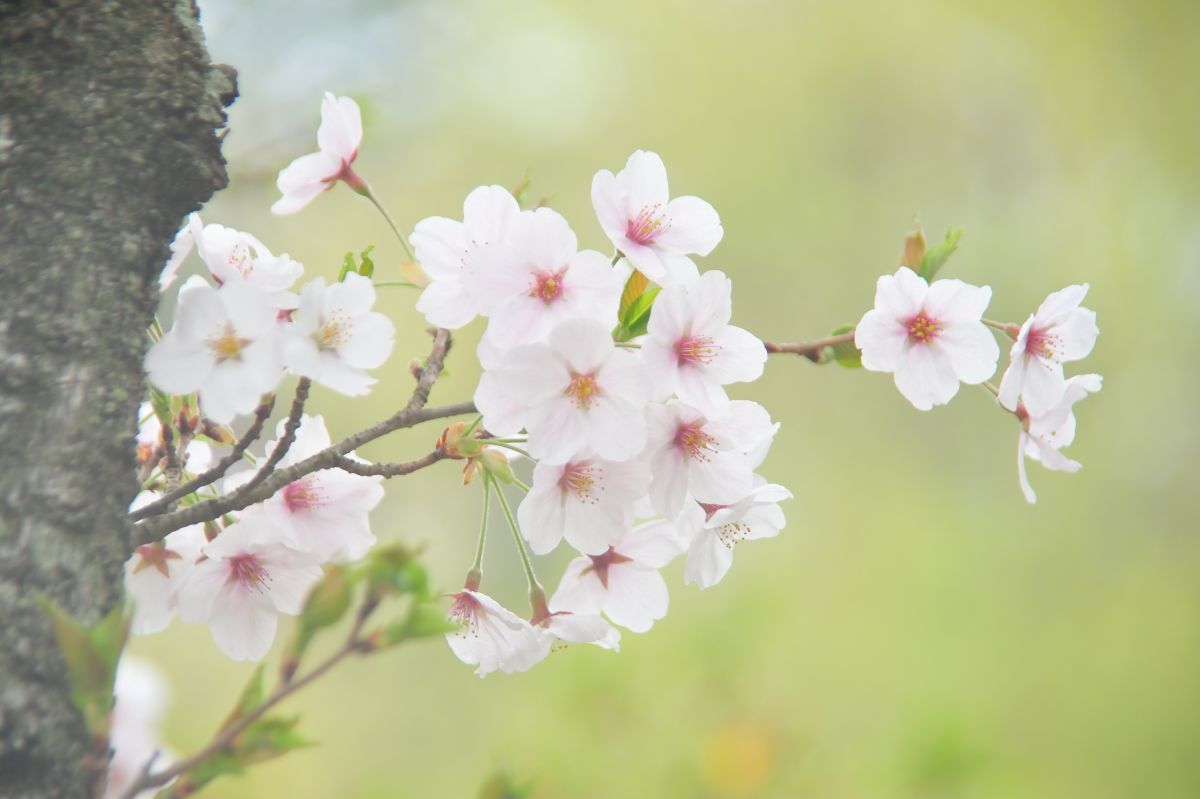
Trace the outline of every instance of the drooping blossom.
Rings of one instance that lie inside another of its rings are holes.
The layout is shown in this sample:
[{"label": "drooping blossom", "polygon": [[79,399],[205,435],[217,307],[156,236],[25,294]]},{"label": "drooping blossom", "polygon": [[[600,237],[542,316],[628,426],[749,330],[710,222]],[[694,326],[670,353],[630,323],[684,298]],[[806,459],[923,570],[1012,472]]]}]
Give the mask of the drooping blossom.
[{"label": "drooping blossom", "polygon": [[769,442],[777,429],[762,406],[750,401],[731,401],[726,413],[711,419],[694,407],[673,399],[664,405],[650,405],[648,416],[649,431],[646,455],[651,473],[650,498],[655,511],[671,518],[684,508],[689,493],[697,502],[731,504],[744,498],[753,489],[753,470],[765,452],[765,442]]},{"label": "drooping blossom", "polygon": [[318,195],[334,186],[339,179],[359,193],[366,192],[366,182],[352,169],[362,138],[361,114],[357,103],[349,97],[337,97],[326,91],[321,106],[321,122],[317,133],[318,151],[297,158],[280,172],[277,179],[277,187],[283,196],[271,206],[272,213],[279,215],[292,214],[302,209]]},{"label": "drooping blossom", "polygon": [[607,460],[623,461],[639,454],[645,443],[646,427],[642,412],[648,399],[648,379],[643,364],[632,354],[617,349],[606,326],[592,319],[571,319],[556,326],[546,342],[515,347],[493,371],[494,380],[480,383],[474,397],[488,430],[502,434],[517,432],[502,425],[513,423],[512,402],[524,402],[523,425],[528,431],[528,448],[533,457],[560,464],[586,449]]},{"label": "drooping blossom", "polygon": [[1080,306],[1089,288],[1083,284],[1070,286],[1049,295],[1022,326],[1010,352],[1011,362],[1000,383],[999,400],[1003,407],[1016,411],[1019,402],[1034,416],[1044,414],[1059,403],[1065,389],[1063,363],[1085,358],[1094,347],[1098,334],[1095,311]]},{"label": "drooping blossom", "polygon": [[393,324],[385,315],[371,310],[377,296],[372,280],[351,272],[343,281],[326,286],[323,278],[317,278],[304,286],[292,323],[284,327],[283,349],[285,362],[289,370],[345,395],[358,396],[367,393],[376,380],[366,372],[382,365],[391,354],[395,333]]},{"label": "drooping blossom", "polygon": [[707,588],[721,581],[732,564],[734,546],[743,541],[775,537],[787,523],[779,503],[793,496],[785,487],[768,483],[760,477],[755,477],[755,488],[743,499],[728,505],[697,503],[686,511],[681,526],[691,541],[688,551],[685,569],[685,582]]},{"label": "drooping blossom", "polygon": [[238,414],[249,413],[258,405],[261,395],[275,389],[283,375],[283,365],[275,310],[262,290],[246,282],[230,281],[218,289],[197,277],[188,280],[179,292],[174,325],[147,353],[145,367],[151,382],[164,392],[180,395],[198,391],[202,412],[215,423],[228,424]]},{"label": "drooping blossom", "polygon": [[600,224],[607,236],[635,267],[653,281],[665,285],[690,272],[685,255],[708,255],[722,239],[723,231],[718,214],[709,203],[691,195],[670,199],[666,169],[657,153],[638,150],[630,156],[624,168],[614,176],[608,169],[597,172],[593,179],[591,191],[592,202]]},{"label": "drooping blossom", "polygon": [[763,343],[747,331],[729,324],[732,311],[731,282],[721,271],[707,271],[694,282],[683,281],[667,287],[656,297],[641,353],[653,379],[657,398],[663,400],[672,394],[708,414],[719,414],[728,408],[729,399],[723,386],[730,383],[754,381],[761,376],[767,356]]},{"label": "drooping blossom", "polygon": [[[296,551],[310,554],[321,562],[357,560],[365,555],[376,542],[369,520],[369,514],[383,498],[382,477],[357,475],[335,468],[313,472],[284,486],[269,498],[251,508],[245,515],[262,514],[284,543]],[[322,415],[302,415],[293,443],[279,463],[277,468],[287,468],[329,447],[331,440]],[[268,457],[284,434],[286,421],[279,421],[276,430],[276,439],[267,443],[264,455]],[[254,472],[245,472],[226,481],[227,490],[233,490]]]},{"label": "drooping blossom", "polygon": [[490,318],[486,334],[490,344],[502,352],[521,344],[543,341],[558,323],[573,318],[591,318],[613,327],[622,288],[607,257],[593,250],[577,251],[576,237],[563,217],[549,208],[540,208],[535,211],[520,214],[513,227],[511,246],[480,251],[470,261],[467,280],[482,314]]},{"label": "drooping blossom", "polygon": [[[166,768],[175,758],[163,745],[161,727],[169,699],[169,687],[161,671],[149,661],[126,654],[118,662],[113,690],[114,698],[109,731],[109,744],[113,752],[108,765],[104,798],[117,799],[140,776],[153,757],[155,770]],[[137,794],[138,799],[155,796],[161,788],[152,788]]]},{"label": "drooping blossom", "polygon": [[[127,596],[134,606],[130,632],[141,635],[159,632],[169,625],[178,608],[178,592],[206,542],[202,525],[191,525],[172,532],[161,541],[140,545],[126,562],[124,581]],[[155,498],[151,493],[146,501]]]},{"label": "drooping blossom", "polygon": [[632,523],[632,508],[635,501],[646,493],[649,475],[644,465],[638,461],[612,462],[581,453],[563,465],[539,462],[534,469],[531,489],[518,508],[520,527],[535,554],[550,553],[564,537],[570,545],[586,554],[601,554],[610,546],[621,540]]},{"label": "drooping blossom", "polygon": [[869,370],[893,373],[896,387],[918,410],[930,410],[933,406],[946,404],[958,392],[959,383],[980,384],[994,373],[999,355],[998,344],[980,319],[992,296],[990,287],[976,287],[954,279],[936,281],[931,285],[907,267],[902,267],[894,274],[878,278],[874,308],[863,316],[855,330],[855,344],[862,352],[862,365]]},{"label": "drooping blossom", "polygon": [[206,623],[218,648],[231,660],[260,660],[268,651],[275,637],[279,613],[295,615],[301,612],[308,591],[323,575],[313,556],[295,551],[281,542],[278,533],[261,515],[248,514],[223,530],[217,537],[202,548],[203,559],[190,569],[178,592],[180,616],[186,623]]},{"label": "drooping blossom", "polygon": [[534,629],[549,638],[553,649],[555,645],[576,643],[581,644],[592,644],[608,650],[619,651],[620,632],[597,614],[580,614],[567,611],[552,612],[540,620],[532,622]]},{"label": "drooping blossom", "polygon": [[1081,464],[1063,455],[1060,450],[1073,442],[1075,436],[1076,424],[1073,408],[1074,404],[1088,396],[1101,390],[1102,378],[1097,374],[1085,374],[1071,377],[1065,381],[1064,391],[1056,404],[1040,415],[1031,414],[1020,404],[1016,413],[1022,425],[1018,443],[1018,476],[1022,491],[1027,501],[1032,504],[1036,502],[1036,496],[1026,475],[1025,459],[1029,458],[1039,462],[1048,469],[1073,473],[1082,468]]},{"label": "drooping blossom", "polygon": [[488,596],[476,590],[465,589],[454,595],[448,618],[460,624],[460,629],[446,634],[446,639],[454,654],[464,663],[477,666],[475,673],[481,677],[498,670],[505,673],[525,671],[547,656],[554,640]]},{"label": "drooping blossom", "polygon": [[514,225],[521,212],[516,199],[503,186],[480,186],[469,194],[464,202],[462,222],[443,217],[430,217],[418,222],[409,240],[422,268],[431,281],[418,299],[416,307],[430,324],[451,329],[459,328],[471,321],[479,312],[477,291],[473,291],[468,284],[472,270],[468,265],[478,251],[509,247]]},{"label": "drooping blossom", "polygon": [[687,544],[679,535],[673,522],[662,520],[643,524],[628,531],[621,541],[601,554],[576,558],[569,563],[558,588],[549,602],[551,611],[569,611],[582,615],[603,614],[615,624],[635,632],[647,632],[655,621],[665,616],[669,600],[666,582],[658,571],[685,550]]}]

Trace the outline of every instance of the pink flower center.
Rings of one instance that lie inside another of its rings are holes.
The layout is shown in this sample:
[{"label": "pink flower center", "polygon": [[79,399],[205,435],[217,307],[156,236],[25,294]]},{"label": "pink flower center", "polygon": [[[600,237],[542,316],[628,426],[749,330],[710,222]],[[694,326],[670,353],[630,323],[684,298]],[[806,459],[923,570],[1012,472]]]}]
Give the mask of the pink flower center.
[{"label": "pink flower center", "polygon": [[549,305],[560,298],[563,293],[563,277],[566,271],[564,268],[555,272],[538,272],[534,277],[534,283],[529,293],[531,297],[541,300],[544,304]]},{"label": "pink flower center", "polygon": [[670,226],[669,221],[664,215],[660,214],[661,204],[655,204],[651,206],[643,207],[635,218],[627,220],[626,231],[626,237],[630,240],[644,246],[650,246],[658,236]]},{"label": "pink flower center", "polygon": [[909,340],[916,344],[923,344],[931,342],[939,335],[943,328],[941,322],[929,316],[923,310],[921,312],[909,319],[906,324]]},{"label": "pink flower center", "polygon": [[712,338],[705,336],[688,336],[675,342],[673,348],[677,358],[677,363],[680,367],[691,364],[710,364],[721,348],[713,343]]},{"label": "pink flower center", "polygon": [[704,462],[710,461],[709,451],[715,451],[716,439],[704,432],[702,422],[679,423],[673,441],[674,446],[683,452],[690,458]]},{"label": "pink flower center", "polygon": [[634,559],[616,552],[611,545],[605,553],[589,556],[592,562],[591,566],[584,570],[584,575],[590,570],[596,574],[602,585],[607,589],[609,569],[614,565],[630,562]]},{"label": "pink flower center", "polygon": [[588,409],[592,406],[597,396],[601,393],[601,389],[597,382],[595,372],[583,374],[572,372],[572,380],[564,392],[577,408]]},{"label": "pink flower center", "polygon": [[1030,328],[1026,341],[1026,353],[1035,357],[1053,361],[1059,360],[1058,351],[1061,345],[1061,340],[1048,329]]},{"label": "pink flower center", "polygon": [[464,591],[456,594],[448,614],[449,620],[465,626],[460,634],[478,636],[478,619],[481,609],[481,603],[470,594]]},{"label": "pink flower center", "polygon": [[309,511],[322,505],[323,501],[319,487],[308,477],[287,484],[281,491],[284,504],[290,513],[300,513]]},{"label": "pink flower center", "polygon": [[705,512],[706,521],[711,519],[714,514],[720,510],[730,507],[727,505],[704,503],[700,502],[699,504]]},{"label": "pink flower center", "polygon": [[603,468],[582,463],[568,463],[564,468],[558,484],[564,493],[570,493],[578,500],[585,503],[596,504],[600,500],[596,489],[603,490],[602,479]]},{"label": "pink flower center", "polygon": [[244,588],[262,590],[265,583],[270,582],[270,575],[265,566],[256,555],[244,552],[227,559],[228,571],[227,583],[234,583]]},{"label": "pink flower center", "polygon": [[238,338],[231,323],[226,323],[221,331],[216,335],[208,339],[207,344],[217,363],[221,363],[227,360],[239,359],[242,349],[251,343],[251,339]]}]

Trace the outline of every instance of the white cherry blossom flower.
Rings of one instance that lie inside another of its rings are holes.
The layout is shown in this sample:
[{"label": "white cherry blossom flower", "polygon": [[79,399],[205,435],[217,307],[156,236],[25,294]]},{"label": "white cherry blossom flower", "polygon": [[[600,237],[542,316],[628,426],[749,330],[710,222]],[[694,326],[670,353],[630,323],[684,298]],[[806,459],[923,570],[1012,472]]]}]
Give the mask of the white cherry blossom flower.
[{"label": "white cherry blossom flower", "polygon": [[855,344],[862,352],[862,365],[869,370],[893,373],[896,387],[918,410],[930,410],[933,406],[946,404],[958,393],[959,383],[980,384],[995,372],[999,349],[994,337],[980,321],[991,297],[991,288],[973,286],[958,280],[938,280],[931,285],[907,267],[901,267],[895,274],[882,276],[878,280],[874,308],[866,313],[855,329]]},{"label": "white cherry blossom flower", "polygon": [[655,300],[646,335],[642,342],[641,354],[650,371],[658,399],[665,399],[673,393],[684,401],[709,414],[718,414],[727,409],[729,400],[723,385],[735,382],[749,382],[761,377],[767,354],[762,342],[744,329],[729,325],[732,310],[730,281],[721,271],[708,271],[693,282],[685,281],[666,287]]},{"label": "white cherry blossom flower", "polygon": [[1063,394],[1056,404],[1040,415],[1034,415],[1028,412],[1022,404],[1018,406],[1016,413],[1022,425],[1018,443],[1018,476],[1023,494],[1029,503],[1036,503],[1036,495],[1028,481],[1024,459],[1029,458],[1039,462],[1048,469],[1073,473],[1082,468],[1081,464],[1063,455],[1059,450],[1074,442],[1076,422],[1073,410],[1073,405],[1090,394],[1102,390],[1102,377],[1097,374],[1083,374],[1066,379]]},{"label": "white cherry blossom flower", "polygon": [[698,503],[687,510],[682,525],[686,528],[690,527],[691,543],[688,550],[685,571],[685,583],[699,585],[703,590],[721,581],[732,564],[734,546],[743,541],[774,537],[787,524],[779,503],[793,496],[785,487],[768,483],[760,477],[755,477],[755,488],[745,498],[728,505]]},{"label": "white cherry blossom flower", "polygon": [[[268,499],[252,507],[244,516],[262,514],[284,543],[296,551],[311,554],[321,562],[357,560],[365,555],[377,541],[370,527],[369,514],[384,497],[383,477],[357,475],[334,468],[313,472],[281,488]],[[331,440],[322,416],[302,416],[292,445],[279,463],[278,468],[287,468],[329,447]],[[264,456],[269,456],[284,433],[286,421],[281,419],[276,428],[276,440],[267,443]],[[250,471],[234,476],[226,481],[227,490],[232,490],[254,474]]]},{"label": "white cherry blossom flower", "polygon": [[178,608],[178,592],[206,542],[202,525],[191,525],[172,532],[163,541],[140,545],[126,562],[124,582],[127,596],[133,604],[132,633],[141,635],[159,632],[169,625]]},{"label": "white cherry blossom flower", "polygon": [[603,612],[613,623],[635,632],[647,632],[655,621],[664,617],[668,607],[669,596],[665,581],[658,571],[683,552],[687,545],[670,521],[661,520],[643,524],[629,531],[621,541],[601,554],[576,558],[569,563],[558,588],[548,604],[552,611],[570,611],[582,615],[591,615]]},{"label": "white cherry blossom flower", "polygon": [[307,593],[322,576],[322,570],[311,555],[299,553],[280,542],[276,531],[260,516],[249,514],[226,528],[201,550],[205,558],[192,566],[178,593],[181,618],[188,623],[207,623],[217,647],[232,660],[259,660],[266,654],[275,638],[278,613],[295,615],[301,612]]},{"label": "white cherry blossom flower", "polygon": [[649,474],[644,465],[637,461],[614,462],[596,458],[584,453],[560,465],[540,461],[534,469],[532,487],[517,510],[520,527],[533,552],[540,555],[550,552],[565,538],[570,545],[586,554],[601,554],[610,546],[620,541],[632,523],[632,506],[647,490]]},{"label": "white cherry blossom flower", "polygon": [[431,281],[419,297],[416,307],[426,318],[429,323],[440,327],[456,329],[470,322],[479,312],[477,293],[470,290],[468,283],[471,269],[469,263],[477,251],[509,247],[514,225],[521,213],[518,203],[505,188],[493,185],[479,187],[472,191],[464,201],[462,222],[442,217],[430,217],[418,222],[409,240],[419,263]]},{"label": "white cherry blossom flower", "polygon": [[593,318],[611,327],[615,325],[621,286],[607,257],[596,251],[577,252],[575,235],[563,217],[549,208],[540,208],[535,211],[520,214],[514,225],[511,246],[480,251],[470,262],[468,284],[482,313],[491,318],[486,333],[490,345],[503,352],[521,344],[543,341],[558,323],[571,318]]},{"label": "white cherry blossom flower", "polygon": [[263,291],[246,282],[228,282],[218,290],[199,278],[192,278],[180,289],[173,328],[153,345],[146,357],[145,367],[152,383],[165,392],[181,396],[198,390],[201,408],[205,416],[219,424],[229,424],[237,414],[249,413],[258,405],[261,395],[275,389],[283,375],[283,369],[276,312]]},{"label": "white cherry blossom flower", "polygon": [[283,196],[271,206],[272,213],[279,215],[292,214],[302,209],[318,195],[334,186],[339,179],[361,194],[366,191],[366,184],[352,168],[362,139],[362,126],[360,109],[354,100],[348,97],[337,97],[326,91],[321,106],[321,123],[317,131],[318,152],[299,157],[281,171],[277,179],[277,187]]},{"label": "white cherry blossom flower", "polygon": [[1069,286],[1048,296],[1038,309],[1022,326],[1010,352],[1011,362],[1000,383],[999,398],[1001,405],[1010,410],[1016,410],[1019,401],[1030,413],[1036,416],[1047,412],[1058,403],[1065,389],[1063,363],[1084,358],[1092,351],[1099,332],[1094,311],[1080,306],[1089,288],[1087,284]]},{"label": "white cherry blossom flower", "polygon": [[[119,798],[134,781],[141,776],[146,765],[155,754],[154,765],[156,769],[166,768],[175,758],[163,745],[161,739],[162,722],[169,700],[169,687],[161,671],[151,662],[126,654],[121,657],[116,670],[109,739],[113,754],[108,766],[104,796],[108,799]],[[137,793],[139,799],[156,795],[160,789],[155,788]]]},{"label": "white cherry blossom flower", "polygon": [[606,326],[592,319],[572,319],[557,325],[546,342],[515,347],[493,372],[493,380],[480,383],[474,397],[488,430],[502,435],[517,431],[503,427],[515,423],[518,415],[511,413],[513,401],[524,401],[523,426],[529,431],[528,448],[533,457],[561,465],[586,448],[607,460],[622,461],[639,454],[645,443],[646,429],[642,411],[648,400],[648,379],[643,364],[632,354],[617,349]]},{"label": "white cherry blossom flower", "polygon": [[171,244],[171,257],[159,282],[168,277],[173,281],[182,263],[194,248],[218,285],[231,280],[243,280],[251,283],[271,296],[276,306],[282,309],[295,308],[296,296],[288,290],[303,272],[303,266],[285,254],[276,256],[259,240],[251,234],[217,224],[203,224],[198,214],[191,213]]},{"label": "white cherry blossom flower", "polygon": [[475,673],[481,677],[498,670],[505,673],[525,671],[546,657],[553,643],[553,639],[498,603],[489,596],[476,590],[465,589],[455,594],[449,613],[449,619],[462,625],[461,629],[446,634],[446,639],[454,654],[464,663],[477,666]]},{"label": "white cherry blossom flower", "polygon": [[372,280],[350,272],[343,281],[326,286],[322,277],[305,284],[292,323],[284,327],[284,356],[286,364],[291,371],[348,396],[357,396],[367,393],[376,380],[365,371],[381,366],[391,354],[395,333],[393,324],[385,315],[371,310],[377,296]]},{"label": "white cherry blossom flower", "polygon": [[557,645],[574,643],[591,644],[614,651],[619,651],[620,632],[600,616],[595,614],[579,614],[568,611],[557,611],[549,614],[539,621],[532,622],[534,629],[548,637],[552,648]]},{"label": "white cherry blossom flower", "polygon": [[723,231],[718,214],[709,203],[696,197],[687,196],[670,199],[666,170],[661,158],[655,153],[638,150],[630,156],[624,169],[615,175],[607,170],[598,171],[593,179],[591,193],[592,202],[600,224],[608,237],[633,265],[651,280],[665,285],[690,271],[685,256],[691,254],[708,255],[722,239]]},{"label": "white cherry blossom flower", "polygon": [[684,509],[689,493],[697,502],[731,504],[744,498],[753,489],[753,470],[765,452],[765,448],[777,429],[762,406],[750,401],[731,401],[727,413],[711,420],[693,406],[674,400],[664,405],[650,405],[649,410],[649,430],[646,454],[652,476],[649,491],[655,512],[671,518]]}]

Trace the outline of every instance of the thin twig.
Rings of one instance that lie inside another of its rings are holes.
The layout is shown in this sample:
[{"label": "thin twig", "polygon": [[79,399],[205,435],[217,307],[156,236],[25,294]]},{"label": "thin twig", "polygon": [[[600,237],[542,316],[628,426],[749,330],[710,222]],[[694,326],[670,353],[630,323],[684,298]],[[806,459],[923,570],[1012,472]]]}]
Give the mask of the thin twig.
[{"label": "thin twig", "polygon": [[409,462],[391,463],[365,463],[353,460],[344,456],[338,458],[335,465],[344,471],[363,476],[381,476],[385,478],[407,475],[432,465],[445,458],[445,454],[440,450],[435,450],[421,458]]},{"label": "thin twig", "polygon": [[239,488],[239,492],[249,492],[264,481],[274,470],[276,465],[283,459],[294,441],[311,385],[311,379],[302,376],[297,383],[292,405],[286,420],[283,434],[274,447],[269,457],[248,482]]},{"label": "thin twig", "polygon": [[188,482],[165,494],[160,498],[137,509],[129,514],[129,522],[135,522],[156,515],[168,509],[175,501],[208,485],[221,478],[230,467],[241,460],[246,450],[259,436],[266,421],[273,409],[275,400],[274,394],[270,396],[256,408],[254,420],[243,436],[236,442],[231,452],[221,459],[210,469],[198,475]]},{"label": "thin twig", "polygon": [[789,353],[803,356],[815,363],[821,363],[823,351],[825,347],[854,342],[855,331],[850,331],[839,335],[804,342],[792,343],[782,343],[764,342],[764,347],[769,354]]},{"label": "thin twig", "polygon": [[212,499],[169,513],[143,520],[133,527],[135,546],[160,540],[170,532],[189,525],[211,520],[269,498],[282,487],[310,473],[337,466],[339,458],[367,443],[396,430],[412,427],[427,421],[477,412],[474,403],[468,402],[428,409],[423,407],[444,364],[445,357],[451,345],[449,331],[439,329],[435,334],[434,346],[408,404],[392,416],[329,447],[292,466],[274,471],[259,484],[248,490],[244,487],[228,495]]}]

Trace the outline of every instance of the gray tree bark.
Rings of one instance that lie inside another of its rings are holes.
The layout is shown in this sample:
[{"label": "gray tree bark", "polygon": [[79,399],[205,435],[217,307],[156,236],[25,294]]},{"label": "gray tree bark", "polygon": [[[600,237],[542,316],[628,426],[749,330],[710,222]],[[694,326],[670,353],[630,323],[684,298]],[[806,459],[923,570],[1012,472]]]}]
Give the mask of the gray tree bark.
[{"label": "gray tree bark", "polygon": [[35,591],[46,595],[82,623],[90,626],[123,599],[122,564],[130,553],[130,530],[124,514],[136,491],[133,438],[143,385],[142,361],[148,341],[145,332],[158,303],[157,279],[180,221],[227,182],[220,146],[225,107],[236,95],[232,69],[211,65],[192,0],[0,0],[0,797],[88,797],[95,794],[108,761],[106,743],[93,741],[70,699],[67,677],[47,619],[34,603]]}]

